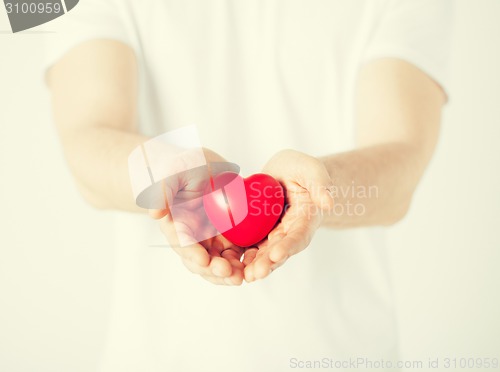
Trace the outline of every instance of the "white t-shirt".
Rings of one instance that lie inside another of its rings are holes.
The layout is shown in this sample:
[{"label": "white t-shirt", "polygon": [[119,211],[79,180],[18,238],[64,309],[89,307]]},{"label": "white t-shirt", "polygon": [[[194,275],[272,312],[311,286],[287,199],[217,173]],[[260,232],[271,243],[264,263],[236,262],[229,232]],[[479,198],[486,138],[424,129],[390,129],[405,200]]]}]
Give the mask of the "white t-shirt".
[{"label": "white t-shirt", "polygon": [[[215,0],[86,0],[54,23],[58,33],[48,35],[47,64],[51,64],[80,42],[95,38],[113,38],[129,44],[137,54],[140,71],[140,125],[143,133],[153,136],[184,125],[196,123],[204,145],[240,165],[244,176],[258,171],[275,152],[285,148],[292,148],[319,156],[354,148],[354,90],[357,73],[362,64],[379,57],[396,57],[413,63],[445,88],[452,2],[448,0],[235,0],[231,1]],[[333,361],[374,360],[396,361],[398,357],[397,331],[383,231],[376,228],[339,231],[320,229],[307,249],[291,259],[267,279],[238,287],[215,286],[188,272],[172,250],[157,245],[166,244],[157,224],[143,216],[118,213],[116,223],[116,263],[114,296],[107,343],[100,368],[104,372],[209,371],[287,371],[308,362],[322,363],[323,368]]]}]

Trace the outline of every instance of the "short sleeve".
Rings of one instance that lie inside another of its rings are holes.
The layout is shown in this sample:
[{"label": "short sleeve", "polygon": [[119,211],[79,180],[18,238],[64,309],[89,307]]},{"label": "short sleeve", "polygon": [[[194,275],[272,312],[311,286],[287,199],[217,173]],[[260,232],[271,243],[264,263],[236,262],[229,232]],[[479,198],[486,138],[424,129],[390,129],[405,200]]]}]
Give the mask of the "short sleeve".
[{"label": "short sleeve", "polygon": [[75,8],[63,16],[57,19],[53,24],[54,31],[46,35],[44,39],[45,45],[45,55],[43,68],[45,72],[49,68],[71,49],[80,43],[94,39],[112,39],[131,45],[130,35],[123,21],[119,4],[113,0],[86,0],[80,2]]},{"label": "short sleeve", "polygon": [[389,0],[381,19],[365,51],[363,61],[365,63],[373,59],[385,57],[400,58],[414,65],[423,71],[441,86],[448,95],[448,85],[449,57],[451,46],[451,38],[453,18],[453,0]]}]

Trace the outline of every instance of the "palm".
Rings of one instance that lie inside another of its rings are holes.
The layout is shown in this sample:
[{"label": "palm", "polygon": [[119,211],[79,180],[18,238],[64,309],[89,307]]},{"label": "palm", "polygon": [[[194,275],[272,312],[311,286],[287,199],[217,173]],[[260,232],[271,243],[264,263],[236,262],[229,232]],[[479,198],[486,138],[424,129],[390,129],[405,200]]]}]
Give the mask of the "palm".
[{"label": "palm", "polygon": [[246,272],[249,281],[267,276],[271,272],[278,267],[282,265],[287,258],[298,253],[307,247],[314,233],[320,225],[321,219],[321,215],[320,211],[312,200],[309,192],[293,181],[286,181],[282,183],[286,190],[286,209],[280,221],[266,239],[258,245],[259,250],[251,257],[246,259],[244,263],[251,267]]},{"label": "palm", "polygon": [[[218,232],[209,221],[203,206],[202,197],[210,176],[206,169],[198,168],[180,175],[164,185],[164,193],[167,197],[169,208],[156,217],[165,217],[162,221],[161,227],[173,249],[180,255],[186,267],[193,272],[216,284],[240,284],[243,279],[243,265],[240,261],[243,252],[241,248],[235,246],[222,236]],[[223,161],[220,157],[210,156],[211,171],[215,173],[227,170],[233,170],[231,164]]]},{"label": "palm", "polygon": [[323,211],[330,211],[333,206],[333,199],[328,191],[331,186],[331,180],[323,163],[317,159],[293,150],[285,150],[276,154],[264,167],[264,171],[279,180],[286,192],[286,206],[285,211],[280,221],[263,242],[259,244],[258,251],[253,250],[250,256],[245,253],[245,258],[243,262],[247,265],[245,269],[245,280],[250,281],[264,278],[275,269],[283,264],[289,257],[298,253],[308,246],[315,232],[321,224]]}]

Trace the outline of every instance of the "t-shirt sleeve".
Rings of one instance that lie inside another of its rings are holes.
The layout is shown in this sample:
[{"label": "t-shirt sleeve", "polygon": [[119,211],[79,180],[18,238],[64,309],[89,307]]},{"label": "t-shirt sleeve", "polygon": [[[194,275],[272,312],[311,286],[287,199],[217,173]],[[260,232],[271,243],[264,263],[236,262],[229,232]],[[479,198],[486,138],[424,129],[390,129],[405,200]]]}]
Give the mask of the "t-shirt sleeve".
[{"label": "t-shirt sleeve", "polygon": [[453,18],[453,0],[389,0],[386,8],[365,51],[363,59],[364,63],[377,58],[388,57],[398,58],[409,62],[423,71],[441,86],[448,95],[448,83],[449,59]]},{"label": "t-shirt sleeve", "polygon": [[86,0],[80,2],[75,8],[63,16],[57,19],[53,24],[54,31],[46,34],[44,41],[44,61],[43,66],[44,72],[55,63],[70,50],[79,44],[94,39],[110,39],[122,42],[132,47],[130,34],[124,23],[119,4],[114,0]]}]

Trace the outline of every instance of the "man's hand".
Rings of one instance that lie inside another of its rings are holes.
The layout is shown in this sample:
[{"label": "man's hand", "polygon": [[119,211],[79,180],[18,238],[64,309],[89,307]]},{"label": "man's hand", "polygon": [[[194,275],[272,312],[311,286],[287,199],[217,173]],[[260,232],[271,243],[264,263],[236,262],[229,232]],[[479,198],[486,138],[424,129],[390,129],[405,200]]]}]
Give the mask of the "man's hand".
[{"label": "man's hand", "polygon": [[333,185],[326,168],[320,160],[302,153],[291,150],[285,150],[278,153],[265,165],[263,172],[269,174],[278,180],[286,190],[286,205],[284,214],[278,224],[263,242],[259,244],[258,249],[247,249],[243,262],[246,266],[244,270],[245,280],[249,282],[267,277],[274,269],[280,266],[290,257],[305,249],[311,241],[314,234],[322,222],[323,214],[332,210],[334,202],[331,193]]},{"label": "man's hand", "polygon": [[[183,263],[192,273],[197,274],[213,284],[226,285],[241,285],[243,280],[243,270],[244,266],[240,259],[243,254],[243,249],[234,245],[220,235],[214,237],[200,242],[193,238],[192,225],[198,223],[191,217],[198,212],[194,211],[194,213],[187,213],[182,217],[176,216],[175,222],[170,215],[165,216],[160,222],[162,231],[171,245],[173,250],[180,256]],[[187,239],[191,239],[192,243],[187,246],[181,246],[178,241]]]},{"label": "man's hand", "polygon": [[[150,216],[160,220],[161,229],[174,251],[179,254],[184,265],[192,272],[215,284],[240,285],[243,280],[243,264],[240,260],[244,250],[231,243],[217,232],[208,219],[205,213],[201,197],[211,177],[215,174],[201,172],[181,173],[164,185],[164,192],[172,202],[165,210],[149,210]],[[229,164],[219,155],[204,148],[204,154],[208,164]],[[183,154],[183,159],[179,159],[189,169],[189,152]],[[216,173],[224,170],[213,167],[208,167],[212,173]]]}]

